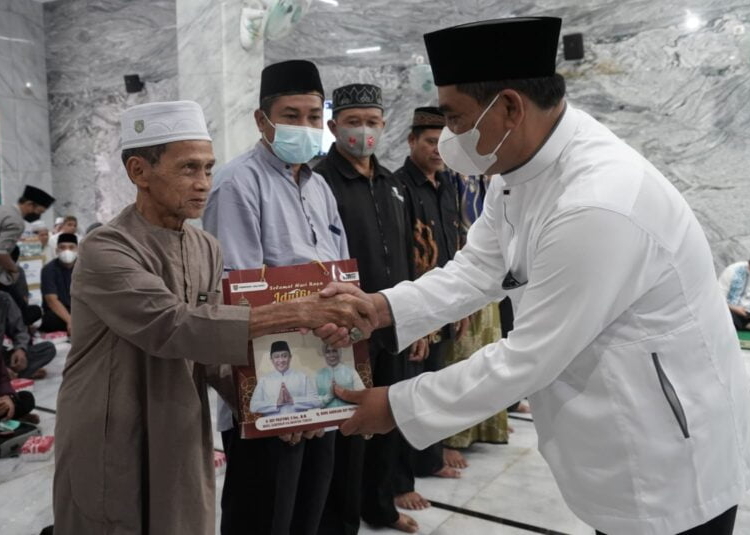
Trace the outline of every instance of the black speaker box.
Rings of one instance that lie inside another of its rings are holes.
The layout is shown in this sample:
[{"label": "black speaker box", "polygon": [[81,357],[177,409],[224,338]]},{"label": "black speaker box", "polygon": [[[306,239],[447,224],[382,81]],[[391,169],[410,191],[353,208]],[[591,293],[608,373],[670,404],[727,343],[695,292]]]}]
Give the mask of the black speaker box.
[{"label": "black speaker box", "polygon": [[563,36],[563,44],[564,60],[579,60],[584,58],[583,39],[583,33],[576,33]]},{"label": "black speaker box", "polygon": [[140,78],[138,74],[132,75],[125,75],[124,77],[126,92],[129,93],[138,93],[143,89],[144,85]]}]

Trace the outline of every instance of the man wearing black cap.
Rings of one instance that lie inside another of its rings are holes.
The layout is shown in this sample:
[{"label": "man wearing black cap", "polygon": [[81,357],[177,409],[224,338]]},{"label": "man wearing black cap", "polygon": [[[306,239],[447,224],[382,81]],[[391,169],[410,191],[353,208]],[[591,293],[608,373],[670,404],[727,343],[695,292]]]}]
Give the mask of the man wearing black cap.
[{"label": "man wearing black cap", "polygon": [[[466,245],[444,268],[431,271],[420,279],[370,296],[380,313],[380,327],[393,323],[400,347],[436,328],[511,294],[516,310],[514,329],[506,339],[485,346],[468,359],[436,373],[381,389],[338,394],[348,400],[363,402],[358,412],[341,427],[344,433],[386,432],[396,425],[409,441],[420,448],[477,423],[528,394],[542,451],[569,506],[580,518],[603,533],[651,535],[679,534],[732,534],[737,507],[750,481],[750,390],[742,356],[725,302],[718,287],[708,240],[686,201],[660,172],[591,116],[564,103],[565,83],[555,70],[561,19],[528,17],[461,25],[424,36],[447,125],[438,146],[447,166],[466,174],[499,174],[490,184],[483,212],[469,232]],[[347,338],[326,327],[328,343],[345,343]],[[339,285],[336,291],[356,291]]]},{"label": "man wearing black cap", "polygon": [[[203,220],[204,228],[217,237],[222,246],[225,270],[260,268],[264,265],[279,266],[349,258],[346,238],[333,194],[323,178],[309,167],[308,162],[320,153],[323,131],[323,88],[317,68],[310,61],[292,60],[266,66],[261,75],[260,102],[254,118],[263,137],[253,149],[218,169]],[[286,443],[276,438],[242,440],[228,405],[220,403],[218,421],[228,459],[222,502],[222,535],[247,534],[248,507],[252,507],[254,533],[273,533],[316,534],[333,470],[334,432],[313,440],[300,440],[299,434],[284,437]],[[269,494],[268,488],[285,490]]]},{"label": "man wearing black cap", "polygon": [[[336,139],[323,160],[314,169],[323,176],[333,191],[346,233],[351,256],[358,261],[361,287],[367,292],[375,292],[413,277],[411,258],[411,227],[406,205],[404,185],[382,166],[374,154],[385,126],[381,87],[357,82],[333,90],[332,118],[327,125]],[[365,444],[361,437],[344,437],[337,432],[334,474],[319,534],[357,534],[361,515],[367,523],[378,526],[389,526],[408,532],[415,532],[419,527],[414,519],[397,511],[394,501],[395,495],[393,483],[402,449],[410,450],[396,430],[386,435],[375,437]],[[387,348],[388,342],[378,333],[370,341],[369,345],[373,382],[377,386],[387,386],[405,378],[407,359],[423,359],[426,351],[426,343],[415,344],[413,348],[395,355]]]},{"label": "man wearing black cap", "polygon": [[25,226],[25,222],[35,222],[54,203],[55,199],[44,191],[33,186],[26,186],[22,195],[15,206],[0,206],[0,284],[9,285],[13,283],[18,276],[18,268],[16,264],[11,258],[11,253],[23,233]]},{"label": "man wearing black cap", "polygon": [[58,236],[56,251],[57,258],[46,264],[42,270],[41,279],[41,289],[43,300],[43,307],[44,313],[42,319],[41,331],[45,332],[66,331],[69,335],[71,331],[71,316],[70,312],[71,302],[70,290],[73,270],[78,255],[78,239],[75,234],[63,233]]},{"label": "man wearing black cap", "polygon": [[[410,152],[403,165],[394,174],[405,186],[409,194],[411,219],[410,224],[413,230],[413,268],[417,278],[435,267],[441,267],[451,259],[457,251],[459,242],[459,216],[456,190],[445,168],[443,160],[438,151],[438,141],[446,120],[437,107],[419,107],[414,110],[411,130],[408,137]],[[412,377],[424,371],[436,371],[444,367],[446,355],[452,339],[459,338],[466,326],[466,320],[444,326],[429,334],[429,357],[421,364],[412,365],[408,375]],[[438,442],[423,451],[413,451],[413,474],[420,477],[434,476],[451,478],[460,476],[459,470],[445,464],[442,444]],[[407,471],[402,470],[398,479],[399,505],[411,509],[418,509],[427,505],[427,501],[414,491],[414,481]]]},{"label": "man wearing black cap", "polygon": [[291,350],[287,342],[282,340],[272,342],[269,353],[274,370],[260,377],[250,400],[250,411],[265,415],[284,414],[298,412],[320,407],[321,401],[317,393],[314,381],[304,373],[291,368],[292,355]]}]

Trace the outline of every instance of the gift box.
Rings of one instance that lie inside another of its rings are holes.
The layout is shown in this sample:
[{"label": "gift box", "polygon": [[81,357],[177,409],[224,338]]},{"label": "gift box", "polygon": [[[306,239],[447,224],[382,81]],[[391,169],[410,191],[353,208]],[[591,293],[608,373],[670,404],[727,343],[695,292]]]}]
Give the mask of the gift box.
[{"label": "gift box", "polygon": [[34,436],[26,440],[21,449],[21,458],[28,461],[43,461],[48,459],[53,455],[54,441],[54,436]]},{"label": "gift box", "polygon": [[17,378],[10,381],[12,389],[17,392],[22,391],[26,391],[33,392],[34,386],[34,380],[30,379]]},{"label": "gift box", "polygon": [[224,473],[226,468],[226,456],[223,452],[215,451],[214,454],[214,463],[216,475],[220,475]]},{"label": "gift box", "polygon": [[42,334],[40,338],[45,341],[49,341],[57,345],[63,343],[70,341],[67,332],[63,331],[56,331]]}]

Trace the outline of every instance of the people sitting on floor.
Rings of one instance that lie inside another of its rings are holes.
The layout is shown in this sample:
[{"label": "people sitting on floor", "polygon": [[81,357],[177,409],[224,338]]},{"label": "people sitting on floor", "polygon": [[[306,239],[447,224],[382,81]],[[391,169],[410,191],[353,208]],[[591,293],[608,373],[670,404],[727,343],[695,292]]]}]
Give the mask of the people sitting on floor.
[{"label": "people sitting on floor", "polygon": [[59,235],[56,250],[57,258],[43,267],[41,278],[41,288],[44,313],[42,319],[41,331],[45,332],[66,331],[70,336],[71,322],[71,303],[70,290],[72,273],[78,254],[78,237],[70,232]]},{"label": "people sitting on floor", "polygon": [[0,341],[5,337],[9,338],[12,345],[9,349],[3,348],[3,360],[9,371],[11,378],[18,377],[32,379],[40,379],[46,376],[44,368],[56,355],[56,347],[50,342],[42,342],[32,345],[28,327],[24,324],[21,313],[14,301],[6,292],[0,292]]},{"label": "people sitting on floor", "polygon": [[734,325],[737,330],[750,330],[750,261],[741,261],[730,265],[723,271],[719,279],[719,284],[723,294],[727,301]]},{"label": "people sitting on floor", "polygon": [[29,300],[30,294],[27,282],[25,271],[21,265],[18,265],[18,261],[20,253],[19,247],[15,246],[10,255],[13,262],[17,264],[17,278],[9,285],[0,284],[0,291],[6,292],[13,300],[20,311],[25,325],[30,326],[39,320],[42,316],[42,309],[37,305],[33,305],[29,304]]},{"label": "people sitting on floor", "polygon": [[39,423],[39,417],[30,413],[35,407],[35,400],[33,394],[27,391],[22,391],[16,392],[11,383],[11,376],[2,359],[0,359],[0,420],[8,420],[13,419],[27,421],[33,423]]}]

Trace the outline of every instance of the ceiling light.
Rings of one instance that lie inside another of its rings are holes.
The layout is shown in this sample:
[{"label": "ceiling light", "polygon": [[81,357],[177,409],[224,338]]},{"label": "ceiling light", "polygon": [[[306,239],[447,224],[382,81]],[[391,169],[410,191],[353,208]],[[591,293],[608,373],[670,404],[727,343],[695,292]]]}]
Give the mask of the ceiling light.
[{"label": "ceiling light", "polygon": [[323,3],[324,3],[337,7],[339,6],[339,4],[337,0],[318,0]]},{"label": "ceiling light", "polygon": [[362,53],[377,52],[381,50],[381,46],[371,46],[373,47],[368,47],[349,49],[346,50],[346,54],[357,54]]}]

